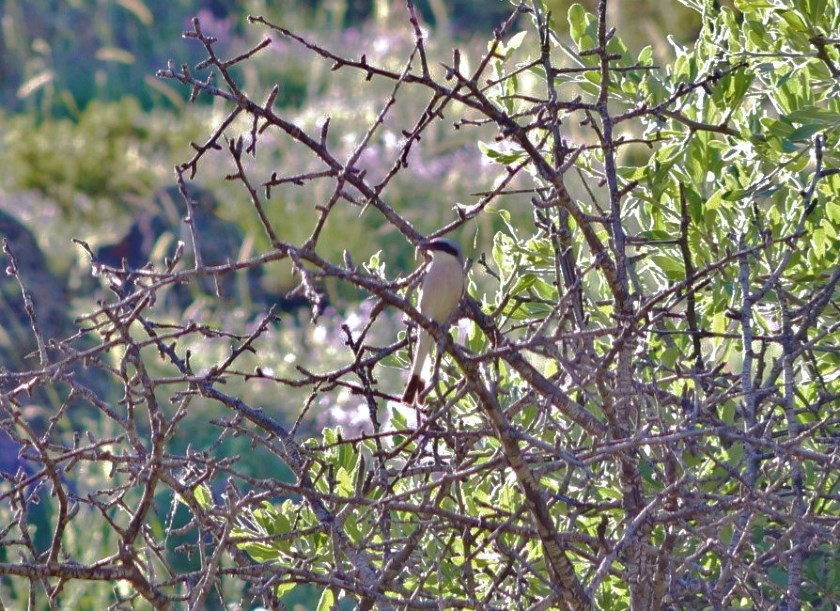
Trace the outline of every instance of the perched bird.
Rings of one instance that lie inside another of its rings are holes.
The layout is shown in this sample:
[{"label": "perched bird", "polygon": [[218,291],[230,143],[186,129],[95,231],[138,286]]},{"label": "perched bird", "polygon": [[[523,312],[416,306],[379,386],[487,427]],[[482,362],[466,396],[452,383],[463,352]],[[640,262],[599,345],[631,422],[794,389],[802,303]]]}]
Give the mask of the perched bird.
[{"label": "perched bird", "polygon": [[[464,287],[464,277],[463,260],[459,246],[450,239],[433,239],[419,247],[423,250],[431,253],[431,260],[425,272],[419,304],[421,315],[439,324],[445,323],[458,306]],[[412,365],[410,378],[402,398],[404,403],[412,405],[423,390],[425,383],[422,376],[424,366],[433,346],[433,337],[421,328],[418,332],[418,340]]]}]

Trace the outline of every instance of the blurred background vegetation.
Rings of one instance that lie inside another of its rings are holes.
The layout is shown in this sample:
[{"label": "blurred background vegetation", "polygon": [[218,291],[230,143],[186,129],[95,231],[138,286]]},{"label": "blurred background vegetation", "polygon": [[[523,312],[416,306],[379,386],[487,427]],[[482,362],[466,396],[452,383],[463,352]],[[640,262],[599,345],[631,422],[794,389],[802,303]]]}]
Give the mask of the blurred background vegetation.
[{"label": "blurred background vegetation", "polygon": [[[63,331],[71,332],[73,318],[91,310],[104,291],[91,274],[89,257],[71,238],[84,239],[95,249],[118,241],[161,191],[174,183],[174,167],[190,158],[190,142],[206,139],[227,111],[204,97],[188,104],[188,92],[154,76],[168,62],[193,65],[203,58],[199,45],[180,36],[197,16],[204,31],[218,37],[218,54],[232,57],[259,42],[267,32],[247,24],[248,14],[259,15],[351,56],[373,48],[378,54],[368,60],[399,67],[413,46],[403,3],[380,0],[235,1],[231,0],[42,0],[5,0],[0,3],[0,208],[26,226],[39,246],[58,293],[47,298],[52,304],[65,299]],[[237,74],[243,87],[254,95],[280,83],[277,107],[305,130],[316,133],[325,116],[331,117],[330,147],[350,153],[380,110],[392,86],[340,71],[289,41],[273,36],[274,44]],[[434,231],[453,218],[452,203],[471,203],[497,179],[498,167],[486,162],[476,146],[481,130],[452,130],[437,125],[413,151],[409,171],[399,173],[389,186],[386,199],[424,232]],[[429,56],[448,62],[454,46],[474,60],[480,56],[494,27],[510,13],[511,4],[498,0],[417,0],[429,34]],[[331,350],[341,346],[340,323],[363,324],[364,305],[338,287],[326,287],[331,307],[316,328],[303,326],[308,313],[292,314],[267,336],[275,352],[277,368],[268,374],[289,375],[301,353],[316,352],[323,368],[329,367]],[[413,252],[398,233],[381,233],[379,219],[347,209],[343,214],[333,214],[321,240],[325,257],[339,262],[345,249],[361,263],[382,249],[389,272],[414,268]],[[614,4],[613,22],[636,52],[651,44],[655,58],[667,59],[671,53],[668,35],[685,44],[693,39],[698,23],[696,14],[673,3],[663,12],[655,0]],[[231,258],[254,255],[268,246],[242,185],[227,183],[221,172],[200,174],[194,180],[218,200],[218,215],[241,231],[242,247]],[[313,203],[329,198],[328,184],[273,189],[268,212],[284,240],[299,241],[308,235],[316,218]],[[364,156],[364,166],[384,176],[401,144],[400,131],[415,122],[426,100],[400,99]],[[173,439],[173,453],[212,447],[217,452],[248,455],[248,440],[227,438],[219,447],[216,430],[200,426],[210,417],[206,411],[180,428],[188,438]],[[254,315],[247,298],[209,313],[215,301],[198,297],[184,310],[173,310],[169,316],[212,320],[221,328],[241,329]],[[264,142],[252,168],[259,175],[303,173],[310,162],[287,152],[287,142]],[[223,337],[203,340],[193,359],[196,368],[213,365],[230,346]],[[475,258],[489,246],[495,227],[477,225],[459,239]],[[316,406],[314,425],[353,419],[349,395],[343,404]],[[294,286],[294,279],[279,265],[261,278],[266,290],[280,295]],[[112,587],[96,592],[86,583],[67,587],[78,588],[78,608],[95,608]],[[107,437],[100,423],[76,412],[73,421],[61,422],[68,434],[85,429]],[[77,544],[94,558],[112,532],[81,535]],[[160,525],[184,519],[172,499],[159,499]],[[302,388],[299,396],[282,396],[277,407],[294,419],[308,391]],[[278,477],[278,467],[253,457],[253,475]],[[106,473],[88,473],[78,485],[93,490],[104,484]],[[564,20],[569,0],[549,1],[556,19]],[[32,415],[47,419],[46,406],[62,397],[44,397]],[[513,216],[531,213],[512,199],[508,203]],[[390,342],[401,325],[395,320],[393,327],[378,331]],[[260,397],[244,396],[258,385],[241,388],[244,400],[260,405]],[[229,168],[226,152],[220,152],[218,168]],[[28,352],[32,347],[6,346],[10,353]],[[15,583],[0,584],[13,600]],[[0,332],[0,352],[11,339]],[[482,215],[480,223],[492,223],[492,216]],[[49,515],[48,501],[38,508]]]},{"label": "blurred background vegetation", "polygon": [[[315,0],[270,2],[266,0],[172,0],[163,4],[139,0],[5,0],[0,3],[0,98],[0,205],[28,227],[47,254],[51,270],[64,278],[74,297],[91,291],[89,258],[71,239],[85,239],[94,249],[118,241],[141,212],[150,210],[155,194],[174,183],[174,167],[190,158],[190,142],[205,139],[227,110],[204,96],[188,104],[189,91],[154,76],[169,63],[194,65],[203,58],[199,44],[181,37],[195,16],[218,40],[217,53],[230,57],[247,50],[267,35],[264,29],[248,26],[247,15],[260,15],[351,56],[374,47],[378,56],[368,59],[395,66],[404,61],[412,45],[403,4],[384,0]],[[331,148],[351,152],[379,111],[391,85],[329,70],[331,66],[298,45],[274,35],[271,47],[237,73],[243,88],[253,94],[281,85],[276,107],[305,130],[315,131],[327,115],[331,118]],[[452,219],[451,204],[468,203],[492,186],[495,169],[483,159],[476,145],[482,130],[439,129],[426,135],[413,154],[411,171],[400,173],[389,186],[388,201],[428,233]],[[512,4],[504,0],[418,0],[417,4],[429,33],[430,56],[447,63],[455,46],[477,61],[493,28],[510,14]],[[612,19],[634,52],[649,44],[663,61],[671,55],[670,35],[684,44],[692,39],[699,22],[696,13],[676,4],[664,12],[655,0],[614,4]],[[381,247],[389,264],[405,271],[414,267],[413,253],[400,235],[380,233],[378,218],[347,213],[333,216],[325,234],[335,250],[321,255],[339,261],[344,248],[358,261],[365,261]],[[222,172],[206,173],[195,180],[219,199],[218,215],[241,229],[244,249],[229,256],[255,255],[268,245],[245,191],[225,181]],[[282,239],[294,241],[307,236],[316,218],[312,204],[329,196],[315,184],[302,188],[293,185],[273,190],[268,216],[283,226]],[[401,147],[401,131],[421,113],[425,100],[401,99],[367,150],[364,161],[371,172],[385,173],[392,153]],[[274,170],[287,175],[308,171],[308,161],[287,153],[288,143],[279,141],[253,159],[254,170],[267,177]],[[459,236],[475,255],[489,245],[493,227],[475,226],[471,234]],[[295,286],[285,267],[278,265],[264,276],[269,289],[280,294]],[[548,1],[555,19],[563,20],[571,0]],[[340,287],[326,287],[334,304],[358,297],[340,293]],[[227,167],[226,153],[220,153],[219,167]],[[446,205],[425,206],[430,200]],[[591,10],[597,1],[585,0]]]},{"label": "blurred background vegetation", "polygon": [[[247,15],[264,15],[267,19],[320,40],[329,40],[338,52],[350,52],[372,38],[383,62],[402,62],[412,42],[407,33],[403,4],[382,0],[316,0],[269,2],[265,0],[172,0],[163,4],[138,0],[6,0],[0,4],[0,80],[2,143],[0,154],[0,181],[5,207],[15,209],[30,226],[36,203],[40,226],[35,229],[39,241],[59,226],[67,239],[50,240],[51,247],[68,248],[70,235],[104,243],[114,239],[151,194],[172,183],[174,166],[189,156],[189,142],[206,135],[222,113],[206,99],[187,104],[188,91],[154,77],[170,61],[192,65],[203,59],[199,45],[180,36],[196,16],[206,31],[219,38],[218,52],[231,57],[261,40],[266,32],[247,25]],[[374,83],[362,83],[329,71],[329,66],[300,48],[275,36],[275,45],[238,75],[248,91],[269,90],[276,82],[281,84],[277,105],[305,127],[329,115],[334,121],[351,116],[355,129],[349,133],[334,129],[351,149],[365,118],[375,116],[383,91]],[[430,30],[433,53],[448,62],[453,45],[480,53],[493,27],[510,14],[510,3],[499,0],[419,0],[417,4]],[[474,134],[462,135],[449,131],[424,147],[425,169],[446,176],[422,176],[429,182],[436,182],[433,194],[438,201],[463,201],[477,181],[469,162],[479,159]],[[614,22],[620,24],[623,38],[639,48],[652,43],[658,56],[669,55],[668,34],[684,42],[692,37],[697,26],[696,12],[675,10],[663,11],[651,0],[625,8],[615,2]],[[309,203],[294,200],[299,190],[288,190],[272,207],[284,220]],[[246,206],[222,205],[221,213],[247,231],[255,229]],[[391,193],[397,209],[430,196],[429,190],[417,189],[417,180],[408,193]],[[219,176],[199,177],[200,183],[227,201],[242,195],[227,193]],[[280,147],[260,162],[289,169]],[[553,14],[563,21],[570,0],[549,1]],[[384,130],[380,145],[393,148],[399,139]],[[8,203],[23,193],[34,195],[24,205]],[[65,273],[75,257],[63,257],[56,263]],[[412,115],[410,103],[395,123]],[[45,209],[58,225],[46,224]],[[430,231],[440,219],[430,219]]]}]

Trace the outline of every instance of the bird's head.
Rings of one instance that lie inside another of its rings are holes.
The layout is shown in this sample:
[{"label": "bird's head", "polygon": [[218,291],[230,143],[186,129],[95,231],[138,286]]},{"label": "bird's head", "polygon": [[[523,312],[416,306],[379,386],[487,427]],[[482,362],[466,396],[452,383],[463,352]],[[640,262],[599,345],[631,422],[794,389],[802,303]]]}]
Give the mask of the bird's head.
[{"label": "bird's head", "polygon": [[463,259],[460,247],[455,241],[445,238],[437,238],[423,243],[418,247],[422,251],[427,252],[433,256],[440,254],[448,255],[462,262]]}]

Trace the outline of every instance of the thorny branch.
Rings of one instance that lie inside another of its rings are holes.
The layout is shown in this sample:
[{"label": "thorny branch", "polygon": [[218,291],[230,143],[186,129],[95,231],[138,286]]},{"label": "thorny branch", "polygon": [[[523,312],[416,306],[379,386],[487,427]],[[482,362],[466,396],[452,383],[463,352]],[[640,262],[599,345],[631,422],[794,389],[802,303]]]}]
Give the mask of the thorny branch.
[{"label": "thorny branch", "polygon": [[[197,19],[186,37],[202,45],[208,57],[194,69],[169,67],[158,74],[228,104],[228,115],[177,171],[195,265],[183,266],[180,251],[163,266],[131,270],[132,283],[114,283],[117,298],[78,320],[84,333],[63,342],[44,338],[11,251],[9,272],[18,278],[37,341],[40,368],[0,373],[0,423],[21,468],[3,475],[0,497],[10,521],[0,531],[4,554],[0,577],[26,579],[30,597],[57,606],[69,580],[124,582],[120,603],[142,598],[157,608],[203,608],[212,597],[224,601],[232,582],[250,585],[247,595],[272,609],[282,608],[279,592],[306,582],[354,598],[360,608],[592,608],[603,588],[626,584],[635,609],[749,598],[756,608],[769,608],[771,594],[793,602],[801,596],[808,561],[828,559],[840,525],[824,508],[837,502],[838,448],[837,386],[818,376],[811,398],[797,388],[798,371],[812,366],[819,351],[836,351],[836,328],[818,329],[823,312],[833,311],[840,272],[818,280],[809,298],[790,295],[784,280],[820,199],[816,187],[836,170],[823,167],[823,137],[813,140],[814,166],[798,220],[784,235],[745,232],[712,256],[698,251],[697,232],[683,184],[675,201],[679,233],[663,240],[633,236],[625,215],[636,205],[639,183],[620,174],[618,124],[669,119],[691,131],[736,139],[727,123],[705,124],[685,117],[679,106],[745,65],[738,64],[682,84],[662,102],[617,108],[612,95],[616,77],[645,67],[619,65],[603,0],[597,14],[595,47],[579,54],[595,62],[561,68],[546,14],[521,2],[468,74],[459,49],[439,75],[416,11],[408,1],[406,32],[414,41],[399,71],[380,66],[364,54],[356,60],[258,16],[248,20],[365,79],[389,83],[389,93],[348,155],[328,140],[329,118],[312,134],[275,109],[277,86],[259,103],[240,87],[231,69],[272,48],[269,37],[235,58],[224,61]],[[534,241],[548,247],[531,251],[500,243],[497,255],[531,283],[521,289],[499,265],[479,260],[502,297],[494,304],[469,294],[460,311],[470,326],[471,342],[456,339],[420,314],[410,298],[419,277],[330,261],[319,252],[326,223],[343,207],[377,211],[378,221],[417,245],[425,236],[389,200],[389,185],[411,167],[411,152],[428,132],[442,126],[447,111],[458,129],[489,125],[513,159],[473,204],[456,206],[439,236],[465,228],[516,193],[532,208]],[[342,324],[343,362],[327,368],[300,363],[282,373],[260,357],[263,347],[276,339],[277,309],[271,308],[244,333],[223,331],[209,322],[165,320],[153,307],[182,283],[225,276],[282,261],[292,265],[316,316],[322,309],[319,285],[334,281],[376,299],[360,332]],[[200,256],[205,241],[187,183],[212,153],[226,152],[236,181],[270,243],[268,252],[211,266]],[[444,352],[430,404],[411,424],[382,380],[407,341],[379,344],[373,329],[397,312],[432,335]],[[270,215],[272,188],[329,183],[310,235],[290,241]],[[404,95],[422,96],[424,106],[377,181],[359,163]],[[307,171],[256,176],[242,156],[257,155],[262,137],[284,133],[316,160]],[[316,440],[309,413],[347,391],[364,401],[369,422],[354,434],[331,429]],[[642,281],[635,268],[650,248],[674,246],[682,277],[661,289]],[[524,17],[534,17],[541,44],[525,67],[509,62],[504,42]],[[730,329],[715,331],[703,313],[715,284],[726,281],[736,297],[727,313]],[[67,542],[72,524],[104,528],[104,557],[86,557]],[[65,399],[47,422],[30,422],[31,397],[59,389]],[[544,92],[510,96],[504,87],[534,66],[545,73]],[[32,510],[46,494],[53,498],[52,535],[35,539]],[[104,420],[109,432],[63,435],[57,422],[73,417]],[[241,455],[224,449],[242,441],[273,470],[272,478],[248,472]],[[598,82],[595,98],[563,97],[564,86],[587,74]],[[721,338],[740,342],[739,368],[708,353]],[[791,563],[787,590],[766,577],[766,567]],[[89,491],[69,475],[81,469],[105,473]],[[203,432],[184,448],[173,444],[189,425]],[[456,571],[470,586],[443,588],[447,571]],[[710,552],[721,561],[716,576],[702,562]],[[244,120],[251,126],[248,146],[234,128]],[[772,329],[757,329],[758,315],[778,320]],[[209,347],[222,342],[226,349],[208,365]],[[105,276],[125,280],[128,271],[104,267]],[[574,121],[581,127],[578,143],[565,128]],[[283,420],[296,407],[300,418],[291,428]],[[762,255],[769,273],[754,272]],[[803,464],[820,475],[807,481]],[[759,521],[768,544],[755,538]],[[600,164],[582,161],[594,151]],[[592,286],[607,287],[598,300]],[[184,556],[198,563],[185,571]]]}]

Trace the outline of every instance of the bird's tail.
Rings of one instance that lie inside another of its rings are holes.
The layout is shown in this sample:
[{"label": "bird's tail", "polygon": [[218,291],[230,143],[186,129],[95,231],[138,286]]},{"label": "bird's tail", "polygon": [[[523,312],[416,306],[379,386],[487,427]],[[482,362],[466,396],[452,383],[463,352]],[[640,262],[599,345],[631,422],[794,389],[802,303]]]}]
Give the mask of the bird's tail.
[{"label": "bird's tail", "polygon": [[420,395],[424,389],[425,383],[422,377],[423,368],[432,347],[432,337],[424,331],[420,330],[419,335],[419,339],[414,357],[410,378],[403,395],[403,402],[408,405],[413,405],[416,399],[421,405],[423,401]]},{"label": "bird's tail", "polygon": [[404,392],[402,400],[406,405],[413,405],[416,399],[422,404],[422,398],[419,396],[423,389],[424,385],[422,378],[418,375],[412,375]]}]

